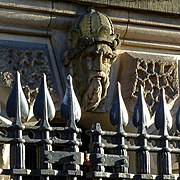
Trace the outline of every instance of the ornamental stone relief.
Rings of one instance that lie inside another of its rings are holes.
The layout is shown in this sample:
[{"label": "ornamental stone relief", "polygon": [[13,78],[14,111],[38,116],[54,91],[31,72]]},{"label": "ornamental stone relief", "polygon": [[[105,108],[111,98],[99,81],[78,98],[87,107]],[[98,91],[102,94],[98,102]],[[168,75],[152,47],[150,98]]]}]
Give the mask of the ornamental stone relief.
[{"label": "ornamental stone relief", "polygon": [[153,113],[156,109],[156,107],[159,100],[159,96],[161,87],[163,87],[165,90],[167,103],[171,103],[173,100],[177,98],[178,94],[178,78],[177,67],[177,63],[176,61],[172,61],[152,60],[153,59],[148,60],[138,59],[137,62],[137,67],[135,73],[136,78],[133,89],[132,96],[137,98],[138,89],[140,84],[144,85],[145,91],[145,95],[146,101],[149,106],[149,108]]},{"label": "ornamental stone relief", "polygon": [[[114,28],[112,22],[108,16],[93,9],[88,9],[86,13],[79,17],[70,31],[69,43],[70,45],[69,49],[65,54],[64,64],[67,70],[67,74],[71,74],[73,77],[73,81],[75,92],[81,105],[82,111],[87,112],[104,112],[102,107],[104,106],[111,80],[110,79],[110,73],[112,64],[115,62],[117,56],[116,51],[120,44],[119,35],[114,33]],[[161,87],[164,87],[166,92],[167,102],[170,103],[174,101],[178,96],[179,89],[178,76],[178,70],[177,62],[158,56],[154,58],[153,54],[148,57],[143,57],[144,55],[140,54],[138,58],[122,57],[120,65],[120,75],[119,79],[122,84],[122,92],[125,98],[136,99],[140,83],[145,89],[145,97],[151,113],[153,114],[156,108]],[[135,107],[130,102],[128,106]]]},{"label": "ornamental stone relief", "polygon": [[[8,88],[12,87],[13,82],[15,75],[15,71],[19,71],[21,75],[21,81],[23,89],[25,93],[25,95],[29,104],[29,106],[32,106],[35,98],[36,98],[40,84],[42,74],[44,73],[48,76],[47,78],[49,89],[50,92],[54,99],[57,99],[57,96],[55,86],[53,83],[52,70],[51,70],[47,52],[47,50],[43,49],[33,48],[29,47],[30,44],[23,42],[24,43],[24,47],[19,47],[15,45],[17,44],[13,42],[13,44],[11,47],[11,42],[8,46],[4,45],[0,45],[0,85],[4,87],[4,88]],[[25,46],[28,44],[28,47]]]},{"label": "ornamental stone relief", "polygon": [[119,36],[118,34],[114,34],[114,28],[112,23],[109,17],[104,14],[97,11],[93,9],[89,9],[86,13],[81,16],[75,23],[70,33],[70,46],[69,50],[65,54],[65,58],[64,63],[67,69],[67,73],[70,73],[73,77],[74,88],[78,99],[81,105],[82,111],[89,112],[96,111],[97,108],[101,108],[102,102],[105,100],[110,83],[110,79],[109,76],[111,68],[112,63],[116,60],[116,50],[120,43]]},{"label": "ornamental stone relief", "polygon": [[172,107],[174,102],[178,97],[179,92],[178,69],[178,64],[176,60],[170,60],[169,57],[164,58],[164,57],[149,55],[145,56],[141,54],[137,55],[136,55],[132,53],[127,54],[126,52],[126,54],[122,56],[123,62],[121,65],[122,66],[121,79],[123,93],[125,98],[133,98],[137,99],[137,96],[139,91],[139,87],[141,84],[144,88],[144,93],[145,99],[151,113],[152,114],[154,113],[157,107],[159,100],[160,91],[162,87],[165,89],[166,99],[167,103]]}]

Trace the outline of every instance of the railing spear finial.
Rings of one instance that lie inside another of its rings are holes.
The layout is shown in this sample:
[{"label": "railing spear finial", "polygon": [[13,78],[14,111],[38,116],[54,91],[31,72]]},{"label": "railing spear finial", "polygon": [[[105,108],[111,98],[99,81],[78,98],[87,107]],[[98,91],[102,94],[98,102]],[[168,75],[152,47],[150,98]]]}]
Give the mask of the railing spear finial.
[{"label": "railing spear finial", "polygon": [[[138,127],[138,131],[140,134],[139,138],[137,140],[138,145],[142,146],[141,147],[137,152],[137,165],[136,163],[138,173],[149,174],[150,172],[150,155],[148,149],[147,136],[147,129],[148,123],[150,120],[150,114],[146,103],[144,97],[144,90],[141,84],[140,86],[138,97],[138,99],[134,109],[133,118],[133,123],[135,127]],[[142,163],[139,163],[140,162]]]},{"label": "railing spear finial", "polygon": [[39,92],[37,96],[34,104],[34,108],[33,111],[36,118],[36,119],[41,120],[41,126],[49,128],[50,126],[48,121],[53,119],[55,115],[55,109],[54,104],[51,97],[47,87],[46,79],[46,75],[44,74],[43,74],[40,87],[39,90]]},{"label": "railing spear finial", "polygon": [[161,148],[162,146],[162,150],[158,153],[157,158],[158,162],[158,173],[161,174],[166,175],[172,174],[172,166],[171,155],[169,145],[168,135],[169,137],[168,131],[172,126],[172,117],[169,110],[168,106],[166,102],[165,95],[165,91],[163,87],[161,90],[161,94],[159,103],[155,116],[155,125],[158,130],[159,128],[159,134],[161,135],[160,144]]},{"label": "railing spear finial", "polygon": [[[28,104],[27,102],[21,86],[20,77],[20,73],[18,72],[16,72],[16,78],[12,89],[10,95],[8,99],[6,108],[7,114],[10,118],[14,118],[16,120],[14,120],[12,125],[13,133],[13,142],[10,147],[10,160],[11,158],[10,166],[11,170],[13,168],[25,169],[25,144],[24,146],[25,141],[23,138],[23,133],[22,133],[25,128],[25,127],[22,123],[21,118],[27,118],[29,111]],[[13,175],[13,179],[22,179],[22,177],[23,176],[15,174],[17,175]]]},{"label": "railing spear finial", "polygon": [[29,111],[29,109],[27,101],[23,92],[20,80],[20,73],[18,72],[16,72],[16,78],[12,89],[9,97],[7,103],[6,110],[8,117],[13,118],[15,118],[15,122],[14,120],[13,124],[22,128],[23,125],[21,119],[22,118],[26,119],[28,115]]},{"label": "railing spear finial", "polygon": [[63,101],[61,105],[61,115],[63,119],[67,121],[67,123],[68,127],[73,129],[76,130],[77,130],[77,127],[75,122],[78,122],[80,120],[81,116],[81,109],[78,101],[75,94],[73,87],[72,81],[72,77],[69,75],[68,74],[66,81],[66,91],[64,96]]},{"label": "railing spear finial", "polygon": [[128,113],[122,97],[121,92],[121,86],[119,82],[117,84],[117,89],[116,96],[115,96],[113,104],[110,111],[110,118],[111,124],[115,126],[116,124],[118,127],[118,131],[120,132],[124,132],[124,130],[123,126],[126,126],[128,123]]},{"label": "railing spear finial", "polygon": [[139,133],[144,134],[148,133],[147,132],[146,130],[147,128],[148,123],[150,120],[150,114],[146,103],[144,97],[144,90],[142,85],[140,85],[139,91],[138,98],[137,102],[134,108],[133,119],[132,117],[134,126],[139,128]]},{"label": "railing spear finial", "polygon": [[172,117],[167,104],[166,102],[165,95],[165,91],[163,87],[161,90],[161,94],[159,104],[157,108],[157,110],[155,116],[155,124],[156,128],[160,130],[160,134],[163,135],[168,135],[168,130],[171,129],[172,125]]}]

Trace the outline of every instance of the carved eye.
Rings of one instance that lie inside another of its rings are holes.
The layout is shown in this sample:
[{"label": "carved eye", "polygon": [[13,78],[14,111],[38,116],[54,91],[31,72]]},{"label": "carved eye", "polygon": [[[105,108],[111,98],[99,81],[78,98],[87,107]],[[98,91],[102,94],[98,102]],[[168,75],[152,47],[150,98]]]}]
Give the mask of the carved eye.
[{"label": "carved eye", "polygon": [[108,55],[109,59],[109,63],[111,64],[115,61],[116,57],[115,55],[111,54]]},{"label": "carved eye", "polygon": [[112,62],[113,58],[112,54],[108,53],[110,54],[106,54],[103,62],[106,63],[111,64],[113,61]]},{"label": "carved eye", "polygon": [[88,61],[93,61],[93,56],[89,55],[85,57],[85,60]]},{"label": "carved eye", "polygon": [[88,70],[91,70],[93,65],[93,58],[94,60],[93,56],[87,55],[89,56],[86,56],[84,60],[85,60],[85,64],[86,64]]},{"label": "carved eye", "polygon": [[106,58],[110,58],[108,59],[112,58],[112,54],[108,53],[106,56]]}]

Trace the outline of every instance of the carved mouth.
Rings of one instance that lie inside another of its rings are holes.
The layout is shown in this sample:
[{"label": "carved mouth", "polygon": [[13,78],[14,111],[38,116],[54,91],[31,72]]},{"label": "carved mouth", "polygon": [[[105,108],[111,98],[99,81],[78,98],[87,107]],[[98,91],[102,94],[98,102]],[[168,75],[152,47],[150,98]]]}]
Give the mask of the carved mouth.
[{"label": "carved mouth", "polygon": [[91,80],[93,79],[102,80],[103,77],[98,76],[94,76]]},{"label": "carved mouth", "polygon": [[92,74],[90,77],[89,82],[91,83],[93,79],[100,80],[102,84],[104,81],[105,83],[105,74],[102,72],[97,72],[99,73]]},{"label": "carved mouth", "polygon": [[105,78],[101,76],[93,76],[90,80],[90,84],[94,81],[96,81],[100,83],[102,87],[103,88],[104,88],[103,83],[104,85]]}]

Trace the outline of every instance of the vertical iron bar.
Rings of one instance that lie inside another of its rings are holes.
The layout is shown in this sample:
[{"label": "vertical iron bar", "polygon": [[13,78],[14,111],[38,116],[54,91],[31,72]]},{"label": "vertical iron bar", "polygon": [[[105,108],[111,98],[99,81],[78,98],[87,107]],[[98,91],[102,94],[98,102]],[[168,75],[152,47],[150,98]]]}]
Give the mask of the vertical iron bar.
[{"label": "vertical iron bar", "polygon": [[[103,160],[104,150],[104,146],[102,142],[102,131],[101,127],[99,123],[96,123],[92,125],[91,132],[91,139],[93,147],[92,148],[92,153],[90,158],[91,158],[92,163],[93,167],[93,171],[97,172],[101,172],[101,173],[105,172],[105,168],[102,163],[103,163],[104,159]],[[102,178],[99,178],[93,177],[94,180],[102,180]]]},{"label": "vertical iron bar", "polygon": [[[68,129],[69,139],[70,143],[67,145],[66,150],[70,152],[79,152],[79,148],[78,146],[79,144],[77,140],[77,136],[80,131],[79,132],[77,128],[77,131],[75,131],[70,128]],[[69,170],[73,170],[75,171],[80,170],[80,166],[78,164],[72,163],[70,163],[64,166],[64,167],[68,169]],[[69,180],[77,180],[77,177],[75,176],[67,176],[66,179]]]},{"label": "vertical iron bar", "polygon": [[[176,126],[178,131],[178,135],[179,137],[180,128],[180,104],[176,115]],[[180,174],[180,154],[177,154],[178,161],[179,169],[179,176]],[[180,149],[180,144],[178,141],[178,146]]]},{"label": "vertical iron bar", "polygon": [[168,136],[169,136],[168,130],[172,127],[172,117],[170,113],[169,109],[166,102],[165,96],[165,92],[163,88],[162,87],[160,101],[156,112],[155,119],[155,125],[158,130],[159,128],[159,133],[161,136],[161,141],[160,146],[162,149],[158,154],[158,173],[161,175],[168,175],[172,174],[171,154],[170,152]]},{"label": "vertical iron bar", "polygon": [[134,109],[133,118],[133,123],[135,127],[138,127],[138,133],[140,134],[137,141],[137,145],[141,146],[140,147],[140,148],[137,152],[137,173],[140,174],[150,174],[150,159],[149,148],[147,142],[147,136],[148,138],[147,131],[147,125],[149,120],[150,122],[150,114],[147,105],[145,101],[143,91],[144,93],[144,91],[142,86],[140,86],[137,103],[136,104]]},{"label": "vertical iron bar", "polygon": [[[116,149],[116,154],[124,156],[127,156],[127,147],[125,144],[125,134],[124,127],[122,126],[126,126],[128,123],[128,113],[126,108],[121,94],[121,89],[119,81],[117,84],[117,90],[116,95],[114,99],[113,104],[110,111],[110,120],[112,125],[116,125],[117,127],[117,133],[115,137],[115,143],[118,145]],[[123,162],[125,163],[120,165],[120,166],[115,167],[116,174],[117,173],[128,173],[128,167],[125,166],[126,162]],[[113,142],[113,139],[112,140]]]},{"label": "vertical iron bar", "polygon": [[[33,111],[36,118],[36,119],[40,120],[40,124],[41,138],[42,140],[40,145],[38,148],[38,152],[39,158],[38,167],[40,170],[44,169],[47,171],[45,172],[52,170],[52,164],[50,163],[45,163],[45,150],[50,151],[52,151],[52,141],[50,138],[50,133],[52,129],[52,127],[50,126],[48,121],[53,119],[55,115],[55,108],[48,90],[46,80],[46,76],[47,75],[43,74],[41,83],[37,97],[35,102]],[[50,179],[49,175],[45,175],[40,177],[41,180],[48,180]]]},{"label": "vertical iron bar", "polygon": [[150,174],[150,157],[149,148],[147,144],[147,135],[145,134],[140,134],[140,136],[138,138],[138,145],[140,145],[141,146],[139,150],[137,152],[137,173],[140,174]]},{"label": "vertical iron bar", "polygon": [[[118,132],[117,130],[117,134],[115,138],[115,141],[117,145],[116,152],[117,155],[119,155],[127,157],[128,153],[127,155],[127,145],[125,145],[125,139],[126,133],[121,131],[122,132]],[[125,159],[120,165],[116,165],[115,168],[115,172],[118,173],[128,173],[128,166],[126,164],[130,165],[129,164],[129,162],[125,162]],[[126,180],[123,178],[121,178],[121,180]],[[118,177],[117,179],[119,179]]]},{"label": "vertical iron bar", "polygon": [[[16,75],[16,79],[13,87],[7,102],[7,106],[6,108],[7,114],[10,118],[12,117],[14,118],[14,122],[12,124],[12,129],[14,132],[14,137],[13,141],[10,146],[10,162],[11,160],[10,166],[11,170],[16,169],[25,169],[25,144],[24,146],[25,141],[23,138],[22,133],[25,128],[21,121],[21,117],[25,118],[28,116],[29,108],[28,110],[28,105],[21,87],[20,76],[19,72],[17,72]],[[21,180],[23,176],[19,175],[12,175],[13,179]]]},{"label": "vertical iron bar", "polygon": [[[63,101],[61,105],[61,115],[63,119],[67,122],[67,138],[69,141],[66,148],[69,152],[79,152],[79,143],[77,140],[78,132],[79,134],[81,130],[78,127],[77,129],[76,122],[78,122],[80,120],[81,116],[81,109],[73,89],[72,78],[70,75],[68,75],[66,81],[66,88],[65,97],[64,95]],[[80,170],[80,166],[78,164],[71,162],[68,164],[63,166],[69,170],[78,171]],[[77,176],[73,176],[69,174],[67,174],[66,179],[69,180],[77,180]]]}]

